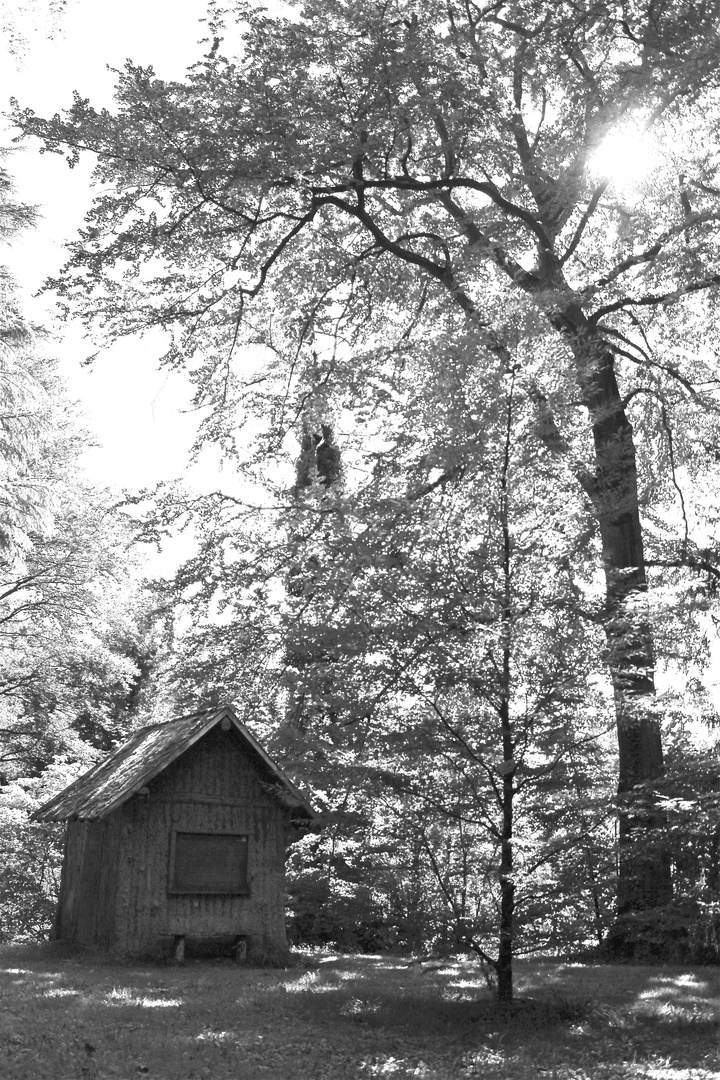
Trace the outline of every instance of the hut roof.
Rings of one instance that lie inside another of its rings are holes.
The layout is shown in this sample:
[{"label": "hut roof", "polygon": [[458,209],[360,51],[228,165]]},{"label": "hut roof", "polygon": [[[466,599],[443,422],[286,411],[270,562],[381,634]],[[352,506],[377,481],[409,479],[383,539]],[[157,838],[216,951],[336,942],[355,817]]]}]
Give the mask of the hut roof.
[{"label": "hut roof", "polygon": [[41,806],[33,816],[36,821],[57,821],[71,819],[103,819],[144,787],[209,731],[224,720],[229,720],[246,747],[259,762],[271,783],[274,796],[297,816],[311,819],[316,816],[310,805],[229,707],[205,710],[140,729],[110,755],[95,765],[52,799]]}]

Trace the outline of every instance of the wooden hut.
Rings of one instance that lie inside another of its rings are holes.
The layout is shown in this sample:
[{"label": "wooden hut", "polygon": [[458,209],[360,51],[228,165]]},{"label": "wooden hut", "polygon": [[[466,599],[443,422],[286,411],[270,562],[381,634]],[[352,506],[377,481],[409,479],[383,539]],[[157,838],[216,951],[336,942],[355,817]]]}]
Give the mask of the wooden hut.
[{"label": "wooden hut", "polygon": [[155,953],[161,945],[174,947],[177,960],[183,958],[186,939],[233,940],[239,960],[245,953],[276,952],[286,948],[284,877],[288,827],[312,820],[313,810],[229,707],[207,710],[144,728],[36,812],[36,821],[68,821],[55,937],[67,941],[106,946],[132,953]]}]

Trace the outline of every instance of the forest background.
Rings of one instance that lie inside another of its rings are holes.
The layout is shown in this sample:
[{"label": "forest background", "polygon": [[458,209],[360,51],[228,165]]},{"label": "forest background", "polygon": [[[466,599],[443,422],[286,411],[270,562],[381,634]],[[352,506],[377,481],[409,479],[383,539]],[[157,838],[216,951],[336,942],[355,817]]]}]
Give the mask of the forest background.
[{"label": "forest background", "polygon": [[[27,319],[10,275],[3,277],[3,484],[1,904],[4,937],[47,933],[57,884],[59,836],[29,820],[33,809],[138,725],[217,702],[231,700],[322,810],[322,823],[290,855],[294,940],[352,948],[471,949],[510,998],[513,954],[601,947],[616,955],[717,961],[720,950],[719,780],[713,665],[717,610],[717,262],[719,15],[716,3],[449,3],[323,4],[266,11],[246,4],[210,5],[196,62],[178,82],[127,62],[108,110],[78,95],[64,113],[42,120],[20,100],[12,109],[17,129],[76,166],[92,154],[95,197],[84,227],[46,287],[64,318],[85,320],[97,351],[128,339],[189,380],[199,424],[193,456],[224,463],[211,488],[170,482],[120,499],[87,484],[78,466],[84,440],[52,361],[53,339]],[[172,577],[146,581],[134,566],[136,546],[184,533],[193,547]],[[31,211],[5,187],[1,215],[7,235],[31,224]]]}]

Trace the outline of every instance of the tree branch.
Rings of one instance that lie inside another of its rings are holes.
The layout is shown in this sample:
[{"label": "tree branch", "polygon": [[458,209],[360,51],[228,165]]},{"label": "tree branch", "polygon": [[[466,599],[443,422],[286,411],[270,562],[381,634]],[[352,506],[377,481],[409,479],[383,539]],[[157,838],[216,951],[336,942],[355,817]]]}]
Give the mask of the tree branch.
[{"label": "tree branch", "polygon": [[692,282],[673,291],[661,294],[648,295],[643,297],[631,297],[627,296],[612,303],[599,308],[588,317],[588,323],[592,326],[597,326],[598,320],[606,315],[632,306],[654,306],[663,305],[668,306],[677,302],[685,296],[710,288],[720,284],[720,273],[698,281]]},{"label": "tree branch", "polygon": [[595,189],[570,242],[565,252],[559,261],[559,265],[562,267],[576,250],[582,238],[583,234],[597,207],[601,198],[609,184],[609,180],[606,180]]},{"label": "tree branch", "polygon": [[718,221],[720,215],[712,212],[693,215],[681,224],[677,224],[663,232],[649,248],[624,260],[611,270],[608,274],[594,282],[590,289],[599,289],[604,287],[632,268],[643,263],[651,261],[658,255],[667,242],[693,226],[710,221]]}]

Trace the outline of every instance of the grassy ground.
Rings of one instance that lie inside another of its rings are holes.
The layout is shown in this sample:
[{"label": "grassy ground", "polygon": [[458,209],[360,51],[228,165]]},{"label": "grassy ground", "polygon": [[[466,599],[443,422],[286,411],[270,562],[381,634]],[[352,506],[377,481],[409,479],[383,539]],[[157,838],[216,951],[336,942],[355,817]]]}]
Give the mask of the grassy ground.
[{"label": "grassy ground", "polygon": [[220,962],[190,963],[183,968],[111,965],[94,958],[65,958],[50,948],[6,947],[0,951],[0,1077],[4,1080],[135,1080],[144,1076],[161,1080],[366,1080],[373,1078],[440,1080],[537,1080],[716,1080],[720,1075],[720,974],[717,969],[631,966],[612,967],[535,962],[517,965],[517,1002],[510,1011],[498,1011],[476,966],[454,963],[435,971],[385,957],[334,957],[312,969],[254,970]]}]

